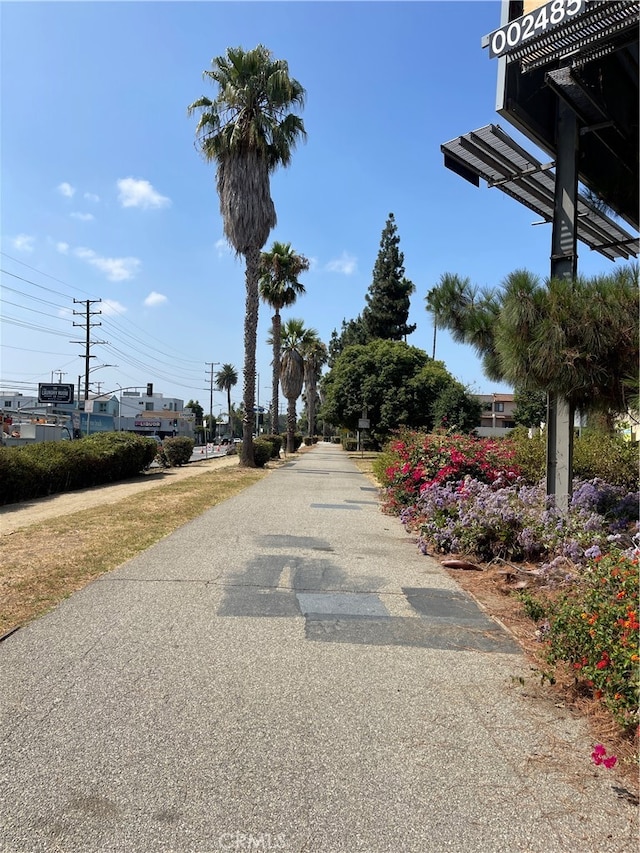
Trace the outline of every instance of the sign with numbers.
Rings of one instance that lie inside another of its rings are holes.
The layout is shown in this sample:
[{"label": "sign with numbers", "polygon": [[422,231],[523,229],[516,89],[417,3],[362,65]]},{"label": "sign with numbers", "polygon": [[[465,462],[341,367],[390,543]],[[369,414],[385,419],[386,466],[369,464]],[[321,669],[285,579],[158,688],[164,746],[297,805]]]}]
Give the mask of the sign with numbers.
[{"label": "sign with numbers", "polygon": [[490,59],[506,55],[528,39],[542,34],[584,12],[587,0],[551,0],[551,1],[498,29],[493,32],[488,36],[489,51]]}]

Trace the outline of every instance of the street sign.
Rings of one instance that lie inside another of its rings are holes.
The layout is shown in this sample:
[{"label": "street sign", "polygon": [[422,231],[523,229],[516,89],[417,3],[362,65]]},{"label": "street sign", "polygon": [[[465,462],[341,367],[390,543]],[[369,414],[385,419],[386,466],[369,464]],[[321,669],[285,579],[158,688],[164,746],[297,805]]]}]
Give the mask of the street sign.
[{"label": "street sign", "polygon": [[74,386],[71,384],[47,384],[39,383],[38,388],[38,402],[45,403],[73,403],[74,397]]},{"label": "street sign", "polygon": [[370,427],[370,419],[366,418],[360,418],[358,422],[358,429],[364,430],[368,430]]}]

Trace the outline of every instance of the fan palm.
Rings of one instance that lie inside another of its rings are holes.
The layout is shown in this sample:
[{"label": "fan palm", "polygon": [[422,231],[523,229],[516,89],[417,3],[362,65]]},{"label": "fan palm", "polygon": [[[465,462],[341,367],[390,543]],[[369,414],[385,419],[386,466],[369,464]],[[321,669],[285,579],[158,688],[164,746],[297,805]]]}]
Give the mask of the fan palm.
[{"label": "fan palm", "polygon": [[308,423],[308,434],[311,438],[315,433],[315,414],[318,395],[317,390],[317,384],[320,377],[322,366],[328,361],[328,351],[326,346],[320,339],[315,329],[309,329],[304,332],[301,351],[304,361],[304,381],[306,392]]},{"label": "fan palm", "polygon": [[225,390],[227,394],[227,409],[229,420],[229,426],[232,438],[233,436],[233,424],[231,414],[231,388],[237,384],[238,376],[236,369],[232,364],[227,363],[222,365],[221,369],[215,373],[216,388],[220,391]]},{"label": "fan palm", "polygon": [[281,324],[280,309],[294,305],[298,295],[305,293],[304,285],[298,280],[300,274],[309,269],[309,262],[306,257],[296,254],[291,248],[290,242],[285,244],[275,241],[269,252],[263,252],[260,257],[260,271],[259,288],[261,299],[274,310],[270,340],[273,346],[271,411],[272,415],[272,430],[278,433],[279,389],[281,332]]},{"label": "fan palm", "polygon": [[287,452],[293,453],[295,449],[294,442],[296,423],[296,402],[302,391],[304,379],[304,359],[302,352],[304,344],[305,330],[303,321],[299,319],[290,319],[283,324],[282,331],[280,361],[280,381],[283,395],[287,398]]},{"label": "fan palm", "polygon": [[276,222],[276,212],[270,193],[270,175],[279,166],[289,165],[294,147],[305,134],[302,119],[290,110],[304,104],[305,91],[298,81],[290,77],[286,61],[274,59],[267,47],[260,45],[248,52],[240,48],[228,48],[225,55],[212,59],[212,69],[204,72],[204,77],[218,86],[218,93],[214,100],[203,96],[188,106],[188,115],[199,112],[200,116],[196,129],[197,142],[206,160],[217,164],[217,184],[224,234],[236,253],[244,257],[246,294],[244,332],[243,441],[240,462],[242,466],[255,467],[252,439],[255,415],[256,353],[259,294],[258,288],[260,252]]}]

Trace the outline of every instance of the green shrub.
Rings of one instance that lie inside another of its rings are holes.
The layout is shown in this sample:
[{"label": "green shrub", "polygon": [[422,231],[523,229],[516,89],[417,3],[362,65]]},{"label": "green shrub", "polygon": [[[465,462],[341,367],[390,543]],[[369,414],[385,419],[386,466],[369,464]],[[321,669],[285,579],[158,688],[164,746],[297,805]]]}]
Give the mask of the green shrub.
[{"label": "green shrub", "polygon": [[[302,435],[296,432],[293,437],[294,445],[293,452],[297,452],[300,447],[302,443],[303,439]],[[287,434],[283,433],[281,437],[283,447],[287,449]]]},{"label": "green shrub", "polygon": [[275,434],[266,434],[261,436],[261,440],[267,440],[272,444],[273,450],[272,454],[272,458],[279,458],[280,451],[282,446],[282,436]]},{"label": "green shrub", "polygon": [[532,485],[536,484],[545,476],[546,468],[546,435],[539,431],[530,438],[526,427],[520,426],[513,429],[505,439],[512,443],[515,450],[514,462],[518,467],[522,476],[526,482]]},{"label": "green shrub", "polygon": [[346,437],[342,439],[342,443],[343,449],[347,451],[352,452],[357,450],[357,438]]},{"label": "green shrub", "polygon": [[585,480],[598,478],[614,485],[623,486],[634,491],[638,486],[638,443],[626,441],[619,435],[592,431],[585,431],[574,443],[573,476]]},{"label": "green shrub", "polygon": [[546,617],[548,608],[547,604],[527,591],[521,591],[518,596],[522,603],[526,614],[528,618],[537,623],[544,619]]},{"label": "green shrub", "polygon": [[190,438],[182,436],[167,438],[163,443],[163,450],[170,466],[180,466],[188,463],[193,452],[194,444],[194,440]]},{"label": "green shrub", "polygon": [[254,460],[257,467],[264,467],[268,461],[272,458],[273,446],[271,442],[261,438],[253,441]]},{"label": "green shrub", "polygon": [[[575,438],[573,458],[573,477],[582,480],[600,479],[612,484],[635,490],[638,486],[638,444],[624,440],[620,435],[601,432],[587,431]],[[534,484],[544,478],[546,469],[546,433],[541,432],[529,439],[526,427],[517,427],[503,440],[512,442],[515,448],[515,461],[527,483]]]},{"label": "green shrub", "polygon": [[620,553],[612,552],[594,560],[575,586],[551,606],[548,613],[548,660],[551,665],[566,664],[573,673],[577,682],[605,704],[623,726],[635,727],[638,723],[638,708],[640,697],[640,671],[638,605],[638,560]]},{"label": "green shrub", "polygon": [[303,440],[306,447],[312,446],[313,442],[313,438],[309,436],[305,436]]},{"label": "green shrub", "polygon": [[58,493],[113,482],[135,476],[148,467],[155,457],[157,448],[155,441],[130,433],[100,433],[70,442],[65,441],[36,443],[21,447],[0,448],[0,477],[4,486],[0,495],[0,503],[5,504],[23,501]]}]

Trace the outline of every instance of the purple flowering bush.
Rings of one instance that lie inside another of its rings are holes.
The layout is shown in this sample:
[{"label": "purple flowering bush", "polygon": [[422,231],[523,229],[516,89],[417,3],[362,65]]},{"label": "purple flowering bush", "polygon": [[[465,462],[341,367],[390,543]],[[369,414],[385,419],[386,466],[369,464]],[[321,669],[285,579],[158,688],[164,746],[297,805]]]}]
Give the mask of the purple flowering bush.
[{"label": "purple flowering bush", "polygon": [[467,477],[463,481],[431,484],[424,487],[414,505],[401,513],[401,519],[411,531],[417,533],[419,546],[423,552],[468,554],[485,561],[498,557],[515,561],[543,562],[541,572],[557,568],[560,557],[578,565],[614,547],[631,547],[631,534],[637,530],[639,495],[596,479],[585,482],[576,481],[569,511],[565,516],[546,495],[543,485],[529,486],[519,481],[499,487]]}]

